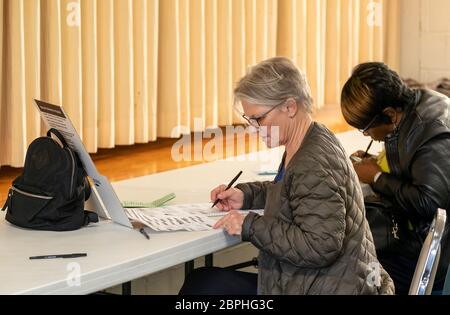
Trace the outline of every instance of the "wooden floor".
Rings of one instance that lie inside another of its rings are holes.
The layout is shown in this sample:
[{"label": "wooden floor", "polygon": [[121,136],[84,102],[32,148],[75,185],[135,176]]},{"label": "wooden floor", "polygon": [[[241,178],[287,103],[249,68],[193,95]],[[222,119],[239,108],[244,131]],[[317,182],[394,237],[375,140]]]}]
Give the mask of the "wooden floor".
[{"label": "wooden floor", "polygon": [[[171,156],[172,145],[178,140],[165,138],[148,144],[140,144],[129,146],[119,146],[113,149],[100,149],[98,153],[91,155],[100,173],[108,177],[111,182],[152,174],[165,171],[189,166],[206,162],[204,161],[174,161]],[[327,105],[313,114],[315,120],[324,124],[335,133],[346,131],[352,129],[343,118],[339,107],[335,105]],[[7,193],[13,179],[21,173],[22,169],[3,166],[0,169],[0,205],[1,207],[6,199]],[[226,144],[223,138],[223,150],[226,156],[234,155],[238,152],[249,152],[257,150],[259,148],[254,146],[250,147],[247,136],[243,134],[237,134],[234,143]]]}]

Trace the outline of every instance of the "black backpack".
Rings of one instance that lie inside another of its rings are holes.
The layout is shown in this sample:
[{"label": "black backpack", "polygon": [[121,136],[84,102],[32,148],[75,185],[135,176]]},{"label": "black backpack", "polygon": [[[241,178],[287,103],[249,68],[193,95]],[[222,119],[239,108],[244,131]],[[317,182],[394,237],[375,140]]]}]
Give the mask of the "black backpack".
[{"label": "black backpack", "polygon": [[[85,171],[77,155],[68,145],[60,133],[55,129],[49,129],[47,136],[35,139],[29,146],[27,151],[23,173],[14,180],[8,194],[8,198],[2,210],[8,209],[5,219],[16,226],[39,230],[64,231],[76,230],[92,222],[98,222],[98,217],[96,213],[84,211],[84,203],[90,196],[91,188]],[[58,138],[62,145],[52,138],[51,133]]]}]

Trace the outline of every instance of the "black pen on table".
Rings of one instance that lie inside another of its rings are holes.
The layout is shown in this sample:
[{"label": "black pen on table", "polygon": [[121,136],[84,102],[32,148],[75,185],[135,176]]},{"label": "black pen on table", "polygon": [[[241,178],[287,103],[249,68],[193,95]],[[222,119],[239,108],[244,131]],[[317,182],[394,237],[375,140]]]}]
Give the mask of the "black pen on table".
[{"label": "black pen on table", "polygon": [[145,236],[149,241],[150,237],[147,232],[146,232],[144,228],[140,228],[139,231],[139,232]]},{"label": "black pen on table", "polygon": [[[231,188],[232,186],[237,180],[243,172],[244,171],[240,171],[232,180],[228,185],[226,189],[225,190],[225,191]],[[216,199],[216,200],[213,204],[211,208],[213,208],[220,200],[221,199]]]},{"label": "black pen on table", "polygon": [[370,149],[374,140],[371,140],[371,141],[368,146],[363,156],[364,157],[366,157],[368,153],[368,152]]},{"label": "black pen on table", "polygon": [[74,253],[72,254],[64,254],[52,255],[34,256],[28,258],[31,260],[44,259],[48,259],[67,258],[71,258],[86,257],[87,255],[87,253]]}]

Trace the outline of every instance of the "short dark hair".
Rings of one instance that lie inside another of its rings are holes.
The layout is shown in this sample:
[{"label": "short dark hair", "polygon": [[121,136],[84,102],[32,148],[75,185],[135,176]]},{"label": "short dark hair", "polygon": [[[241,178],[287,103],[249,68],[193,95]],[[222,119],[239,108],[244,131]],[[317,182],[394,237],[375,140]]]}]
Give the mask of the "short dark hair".
[{"label": "short dark hair", "polygon": [[351,125],[360,129],[367,125],[375,116],[379,115],[381,120],[387,123],[387,119],[382,113],[385,108],[392,107],[403,111],[413,103],[415,98],[415,91],[408,87],[396,72],[392,70],[385,64],[381,62],[370,62],[363,63],[355,67],[351,76],[345,84],[342,91],[341,98],[341,110],[346,121]]}]

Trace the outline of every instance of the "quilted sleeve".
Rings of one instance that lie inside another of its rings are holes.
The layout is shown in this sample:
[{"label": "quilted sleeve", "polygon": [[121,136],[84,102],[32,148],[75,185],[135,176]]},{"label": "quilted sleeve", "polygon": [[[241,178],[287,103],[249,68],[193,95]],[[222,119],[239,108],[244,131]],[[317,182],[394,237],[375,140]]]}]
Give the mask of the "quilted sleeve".
[{"label": "quilted sleeve", "polygon": [[236,185],[236,188],[240,189],[244,194],[244,203],[242,209],[262,209],[265,207],[266,199],[266,191],[268,186],[274,183],[266,180],[265,182],[257,182],[245,183]]},{"label": "quilted sleeve", "polygon": [[243,226],[242,239],[253,243],[256,247],[277,259],[301,267],[313,268],[329,266],[336,260],[341,252],[345,235],[346,223],[345,224],[346,209],[344,199],[340,194],[335,178],[327,172],[310,168],[309,170],[294,172],[289,178],[287,186],[289,202],[292,212],[292,222],[287,222],[277,217],[260,216],[251,212],[245,219]]}]

